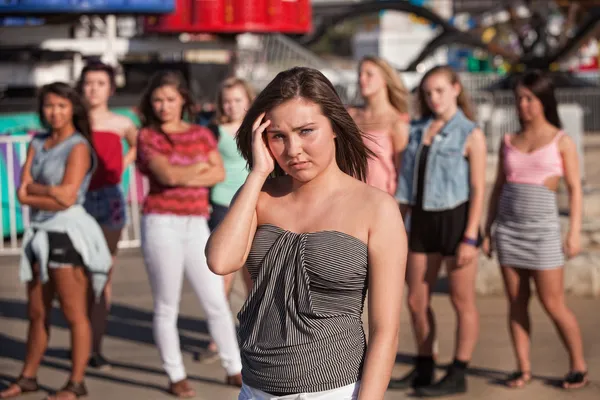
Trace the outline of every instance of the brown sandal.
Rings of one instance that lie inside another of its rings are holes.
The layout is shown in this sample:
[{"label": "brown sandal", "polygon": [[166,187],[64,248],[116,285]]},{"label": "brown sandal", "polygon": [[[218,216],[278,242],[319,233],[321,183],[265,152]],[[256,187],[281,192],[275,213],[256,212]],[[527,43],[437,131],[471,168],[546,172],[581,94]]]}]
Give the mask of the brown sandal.
[{"label": "brown sandal", "polygon": [[61,395],[67,394],[71,394],[78,398],[83,397],[88,395],[88,392],[84,382],[83,381],[78,383],[72,381],[68,381],[66,385],[55,394],[47,397],[47,400],[61,400]]},{"label": "brown sandal", "polygon": [[190,398],[195,396],[195,391],[190,385],[188,380],[185,378],[177,382],[171,382],[168,391],[171,394],[179,398]]},{"label": "brown sandal", "polygon": [[[11,384],[8,388],[0,392],[0,399],[5,399],[19,396],[23,394],[39,391],[39,386],[36,378],[31,378],[19,376],[16,381]],[[19,391],[15,393],[15,389],[19,389]]]}]

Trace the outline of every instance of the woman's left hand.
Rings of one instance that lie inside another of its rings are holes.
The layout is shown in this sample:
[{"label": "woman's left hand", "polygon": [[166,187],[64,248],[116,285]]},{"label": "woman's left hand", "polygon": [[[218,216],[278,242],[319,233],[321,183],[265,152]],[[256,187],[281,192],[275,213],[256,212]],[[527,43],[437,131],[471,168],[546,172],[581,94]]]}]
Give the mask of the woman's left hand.
[{"label": "woman's left hand", "polygon": [[569,259],[574,257],[579,254],[581,250],[581,246],[580,233],[577,231],[569,231],[566,238],[565,242],[564,247],[565,254]]},{"label": "woman's left hand", "polygon": [[457,265],[460,267],[465,266],[472,262],[478,254],[478,250],[477,247],[470,244],[465,243],[461,243],[457,250]]}]

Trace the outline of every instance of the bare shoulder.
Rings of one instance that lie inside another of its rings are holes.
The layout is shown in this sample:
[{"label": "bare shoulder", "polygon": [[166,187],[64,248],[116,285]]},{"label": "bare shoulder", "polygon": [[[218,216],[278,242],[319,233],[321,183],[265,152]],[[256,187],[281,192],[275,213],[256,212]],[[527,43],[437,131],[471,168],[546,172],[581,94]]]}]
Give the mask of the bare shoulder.
[{"label": "bare shoulder", "polygon": [[136,128],[136,127],[132,120],[128,116],[112,113],[112,123],[115,127],[116,131],[122,136],[128,131]]},{"label": "bare shoulder", "polygon": [[559,146],[575,146],[575,142],[574,141],[569,134],[563,132],[561,136],[558,141]]},{"label": "bare shoulder", "polygon": [[558,141],[558,145],[560,152],[577,151],[575,142],[570,136],[569,134],[563,133],[559,139]]},{"label": "bare shoulder", "polygon": [[374,224],[378,224],[381,220],[381,216],[388,216],[401,218],[400,213],[399,206],[394,197],[387,193],[379,189],[360,181],[356,181],[353,195],[355,199],[355,204],[359,205],[361,210],[364,210],[369,214],[365,216],[367,220]]},{"label": "bare shoulder", "polygon": [[[367,210],[367,222],[369,238],[375,240],[373,244],[375,248],[381,246],[388,241],[396,243],[400,241],[405,229],[399,205],[395,199],[387,193],[378,189],[369,187],[365,192],[365,197],[362,209]],[[369,247],[371,247],[371,240],[369,240]]]},{"label": "bare shoulder", "polygon": [[470,136],[471,138],[475,138],[476,140],[481,139],[485,139],[485,135],[483,131],[480,127],[475,127],[471,132]]},{"label": "bare shoulder", "polygon": [[486,142],[486,138],[484,132],[478,127],[477,127],[473,129],[473,130],[470,134],[467,139],[467,144],[469,147],[473,147],[477,148],[478,151],[482,145],[483,146],[484,146]]}]

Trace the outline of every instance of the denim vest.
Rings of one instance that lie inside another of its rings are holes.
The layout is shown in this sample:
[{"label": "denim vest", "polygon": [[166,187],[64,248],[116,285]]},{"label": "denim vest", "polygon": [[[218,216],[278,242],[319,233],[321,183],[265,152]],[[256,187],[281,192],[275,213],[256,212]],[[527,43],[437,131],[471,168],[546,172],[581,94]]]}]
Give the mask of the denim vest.
[{"label": "denim vest", "polygon": [[[459,108],[456,113],[435,136],[431,144],[425,170],[425,174],[423,198],[423,211],[439,211],[452,209],[468,200],[470,193],[470,173],[469,162],[463,155],[466,140],[476,126],[474,122],[468,119]],[[418,165],[422,144],[423,137],[434,118],[428,118],[411,122],[409,141],[402,157],[402,165],[398,179],[398,187],[395,198],[401,203],[414,206],[416,201]]]}]

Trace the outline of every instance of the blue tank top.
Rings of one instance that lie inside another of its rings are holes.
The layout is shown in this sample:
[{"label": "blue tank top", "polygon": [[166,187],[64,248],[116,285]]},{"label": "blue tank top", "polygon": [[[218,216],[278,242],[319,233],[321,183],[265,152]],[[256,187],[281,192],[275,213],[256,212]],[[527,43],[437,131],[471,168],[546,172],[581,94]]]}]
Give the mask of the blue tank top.
[{"label": "blue tank top", "polygon": [[[50,136],[49,132],[37,135],[33,138],[30,144],[35,151],[31,166],[31,174],[34,182],[45,185],[53,186],[58,185],[62,182],[64,175],[68,158],[74,146],[80,143],[85,143],[90,150],[91,158],[91,166],[89,170],[86,174],[79,188],[77,198],[75,204],[79,205],[84,203],[87,190],[94,170],[96,166],[96,161],[93,150],[86,138],[81,134],[77,132],[61,142],[49,149],[44,149],[45,142]],[[54,216],[57,212],[32,208],[31,211],[31,221],[36,222],[42,222]]]}]

